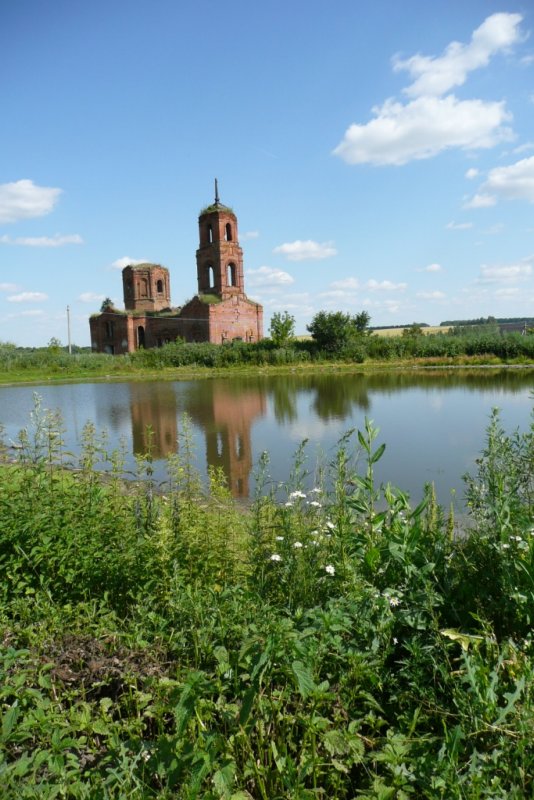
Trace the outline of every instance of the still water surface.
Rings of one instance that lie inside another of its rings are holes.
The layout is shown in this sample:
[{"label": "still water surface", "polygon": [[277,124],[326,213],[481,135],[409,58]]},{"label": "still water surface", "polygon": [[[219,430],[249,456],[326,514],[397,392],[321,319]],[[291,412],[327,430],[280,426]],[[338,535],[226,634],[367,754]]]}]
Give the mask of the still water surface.
[{"label": "still water surface", "polygon": [[77,453],[84,425],[89,422],[109,436],[109,450],[125,445],[128,469],[135,469],[135,454],[143,453],[147,446],[147,425],[153,430],[153,448],[157,480],[165,480],[165,458],[177,450],[185,412],[191,419],[198,468],[205,474],[208,465],[222,467],[233,495],[245,499],[254,491],[254,467],[263,450],[270,453],[269,473],[275,483],[288,479],[295,450],[307,438],[308,467],[313,473],[317,457],[330,461],[336,452],[336,443],[351,428],[362,428],[367,416],[381,429],[377,443],[386,442],[386,452],[377,466],[377,480],[391,483],[408,492],[414,501],[420,499],[425,482],[434,482],[441,503],[448,505],[452,491],[456,506],[462,506],[463,486],[461,475],[474,469],[474,463],[484,444],[485,431],[492,408],[498,407],[506,430],[528,430],[533,402],[534,370],[499,369],[437,371],[269,376],[263,375],[170,382],[162,381],[0,387],[0,423],[5,427],[5,439],[15,441],[21,428],[28,426],[35,392],[42,398],[43,407],[60,412],[64,424],[66,449]]}]

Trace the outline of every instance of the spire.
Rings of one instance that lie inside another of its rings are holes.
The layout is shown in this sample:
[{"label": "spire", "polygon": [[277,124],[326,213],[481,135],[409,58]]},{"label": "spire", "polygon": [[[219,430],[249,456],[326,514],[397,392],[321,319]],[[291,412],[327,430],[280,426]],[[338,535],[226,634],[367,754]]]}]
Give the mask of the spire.
[{"label": "spire", "polygon": [[220,201],[218,191],[218,181],[216,177],[215,179],[215,200],[214,202],[215,206],[219,206],[220,205]]}]

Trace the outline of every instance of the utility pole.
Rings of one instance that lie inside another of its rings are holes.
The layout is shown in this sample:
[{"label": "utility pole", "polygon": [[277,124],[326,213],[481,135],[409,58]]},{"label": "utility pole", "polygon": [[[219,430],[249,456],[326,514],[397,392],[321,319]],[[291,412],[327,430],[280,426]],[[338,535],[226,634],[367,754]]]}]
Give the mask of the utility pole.
[{"label": "utility pole", "polygon": [[68,305],[67,306],[67,316],[68,338],[68,349],[69,355],[72,354],[71,338],[70,317],[70,309]]}]

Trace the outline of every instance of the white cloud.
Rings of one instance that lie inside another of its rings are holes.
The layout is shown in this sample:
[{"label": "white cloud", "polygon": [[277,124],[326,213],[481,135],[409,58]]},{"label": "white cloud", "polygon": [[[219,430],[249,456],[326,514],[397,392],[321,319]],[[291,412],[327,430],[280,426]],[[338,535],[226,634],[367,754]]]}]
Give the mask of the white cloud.
[{"label": "white cloud", "polygon": [[481,265],[479,282],[483,283],[502,282],[510,282],[524,280],[528,278],[532,275],[532,264],[534,256],[518,264],[495,266]]},{"label": "white cloud", "polygon": [[485,183],[483,188],[496,193],[507,199],[521,199],[529,202],[534,203],[534,155],[506,167],[499,167],[491,170]]},{"label": "white cloud", "polygon": [[[44,311],[39,309],[33,309],[31,310],[24,310],[20,312],[17,316],[28,317],[36,317],[44,315]],[[14,318],[14,315],[11,316]]]},{"label": "white cloud", "polygon": [[255,288],[258,287],[275,287],[286,286],[294,283],[294,278],[288,273],[282,270],[265,266],[252,270],[248,270],[246,274],[248,285]]},{"label": "white cloud", "polygon": [[4,235],[0,237],[0,243],[12,245],[36,247],[58,247],[70,244],[83,244],[83,239],[79,234],[65,235],[56,234],[52,237],[18,237],[14,238]]},{"label": "white cloud", "polygon": [[123,269],[128,266],[132,265],[132,266],[143,263],[146,263],[146,259],[133,259],[127,256],[118,259],[112,262],[111,266],[116,269]]},{"label": "white cloud", "polygon": [[473,223],[470,222],[458,223],[451,221],[446,226],[447,229],[454,230],[465,230],[473,228]]},{"label": "white cloud", "polygon": [[255,239],[259,237],[259,231],[248,231],[250,232],[241,233],[240,236],[240,240],[243,241],[248,240]]},{"label": "white cloud", "polygon": [[521,63],[526,66],[531,66],[529,65],[534,64],[534,54],[530,54],[525,56],[521,58]]},{"label": "white cloud", "polygon": [[20,290],[20,288],[18,285],[10,283],[0,283],[0,292],[16,292]]},{"label": "white cloud", "polygon": [[418,292],[416,295],[418,298],[428,300],[438,300],[443,299],[447,296],[444,292],[440,291],[424,292]]},{"label": "white cloud", "polygon": [[404,291],[407,287],[407,283],[398,283],[396,284],[388,280],[378,281],[370,278],[365,285],[368,290],[375,291]]},{"label": "white cloud", "polygon": [[473,179],[479,175],[479,170],[475,168],[471,168],[466,171],[465,176],[469,180]]},{"label": "white cloud", "polygon": [[477,193],[470,199],[464,203],[463,208],[466,209],[472,209],[485,208],[493,206],[496,204],[497,200],[496,196],[485,193]]},{"label": "white cloud", "polygon": [[421,270],[424,272],[430,273],[434,273],[442,271],[442,267],[440,264],[436,263],[432,263]]},{"label": "white cloud", "polygon": [[530,151],[534,149],[534,142],[532,141],[528,141],[518,146],[512,150],[512,153],[519,155],[519,154]]},{"label": "white cloud", "polygon": [[495,235],[501,233],[504,229],[504,224],[502,223],[496,223],[482,232],[485,234],[490,235]]},{"label": "white cloud", "polygon": [[410,161],[429,158],[451,147],[466,149],[489,148],[501,141],[509,140],[512,136],[511,130],[502,124],[511,118],[506,111],[504,102],[487,102],[480,100],[459,100],[452,95],[443,98],[433,97],[421,97],[405,105],[390,99],[381,106],[373,109],[375,118],[365,125],[354,124],[349,127],[342,141],[333,152],[350,164],[370,163],[377,165],[403,165]]},{"label": "white cloud", "polygon": [[492,56],[509,48],[521,39],[519,27],[522,18],[520,14],[498,13],[490,16],[475,30],[469,44],[451,42],[440,57],[416,55],[406,59],[393,58],[394,71],[406,70],[415,81],[403,91],[411,98],[405,103],[390,98],[372,109],[374,118],[366,124],[353,124],[346,131],[343,139],[333,152],[350,164],[401,165],[415,159],[427,159],[449,148],[471,149],[488,148],[500,142],[512,139],[514,134],[506,124],[512,119],[503,102],[484,101],[480,99],[460,100],[449,93],[454,87],[463,85],[468,75],[472,70],[487,66]]},{"label": "white cloud", "polygon": [[48,295],[44,293],[40,292],[21,292],[20,294],[12,295],[7,297],[7,301],[17,303],[30,302],[40,302],[48,299]]},{"label": "white cloud", "polygon": [[394,71],[406,70],[416,80],[403,91],[410,96],[415,97],[426,95],[439,96],[449,91],[454,87],[463,85],[471,71],[487,66],[492,56],[509,48],[520,40],[522,36],[519,27],[522,18],[521,14],[503,13],[496,13],[486,18],[473,33],[469,45],[454,41],[447,46],[442,56],[436,57],[416,55],[404,60],[397,57],[393,61]]},{"label": "white cloud", "polygon": [[333,290],[334,289],[351,290],[355,290],[359,288],[359,282],[357,278],[353,277],[348,278],[333,282],[330,284]]},{"label": "white cloud", "polygon": [[105,299],[105,295],[91,292],[86,292],[81,294],[80,294],[78,298],[80,302],[85,303],[101,302]]},{"label": "white cloud", "polygon": [[501,288],[496,290],[494,294],[498,297],[515,297],[519,292],[519,288],[515,287],[511,287],[509,288]]},{"label": "white cloud", "polygon": [[314,260],[318,260],[328,258],[336,255],[337,251],[334,246],[333,242],[329,242],[319,243],[312,240],[297,240],[290,243],[285,243],[274,248],[274,253],[284,255],[289,261]]},{"label": "white cloud", "polygon": [[31,180],[24,179],[10,183],[0,184],[0,223],[8,223],[20,220],[42,216],[51,212],[56,204],[62,191],[58,188],[36,186]]}]

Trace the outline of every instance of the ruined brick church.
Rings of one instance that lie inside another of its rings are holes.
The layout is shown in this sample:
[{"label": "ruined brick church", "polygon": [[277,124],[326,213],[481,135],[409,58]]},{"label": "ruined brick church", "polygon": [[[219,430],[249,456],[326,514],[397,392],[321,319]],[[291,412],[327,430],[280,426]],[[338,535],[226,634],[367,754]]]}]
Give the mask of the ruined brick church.
[{"label": "ruined brick church", "polygon": [[220,203],[216,180],[214,203],[203,209],[199,217],[199,247],[196,253],[198,294],[181,308],[171,307],[170,278],[168,268],[155,264],[145,263],[127,266],[122,273],[125,312],[108,305],[90,318],[91,343],[93,351],[114,354],[124,354],[138,349],[159,347],[180,337],[189,342],[207,342],[221,344],[237,341],[255,342],[263,337],[263,307],[246,297],[244,288],[243,265],[243,253],[239,244],[237,217],[231,209]]}]

